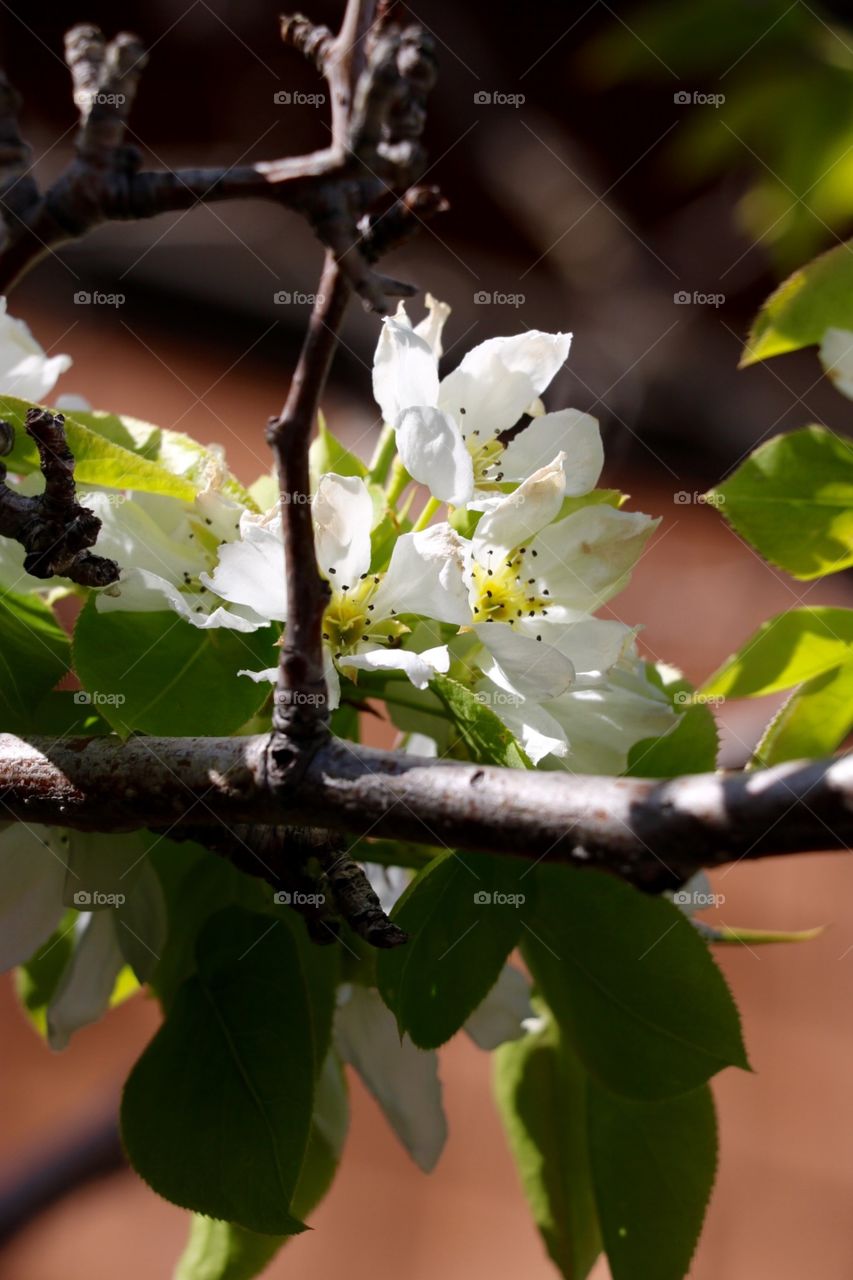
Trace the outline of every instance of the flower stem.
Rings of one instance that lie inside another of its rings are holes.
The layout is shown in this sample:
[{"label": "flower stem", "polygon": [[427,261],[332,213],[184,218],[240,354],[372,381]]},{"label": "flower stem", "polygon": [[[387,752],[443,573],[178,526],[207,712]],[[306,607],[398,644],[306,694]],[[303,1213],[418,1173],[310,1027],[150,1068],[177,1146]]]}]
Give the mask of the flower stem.
[{"label": "flower stem", "polygon": [[388,477],[389,471],[396,453],[396,436],[393,426],[387,423],[383,425],[369,468],[369,480],[377,484],[384,484]]},{"label": "flower stem", "polygon": [[391,507],[395,507],[401,495],[411,481],[411,477],[397,457],[392,469],[386,493],[388,502]]},{"label": "flower stem", "polygon": [[441,501],[431,496],[425,505],[413,527],[412,532],[418,532],[424,530],[441,505]]}]

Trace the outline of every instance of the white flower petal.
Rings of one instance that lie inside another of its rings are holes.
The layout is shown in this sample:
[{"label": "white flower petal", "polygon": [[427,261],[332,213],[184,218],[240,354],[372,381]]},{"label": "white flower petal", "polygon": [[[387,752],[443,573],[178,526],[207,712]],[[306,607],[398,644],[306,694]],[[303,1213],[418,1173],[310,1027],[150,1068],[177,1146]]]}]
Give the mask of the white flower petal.
[{"label": "white flower petal", "polygon": [[524,618],[517,620],[516,629],[527,636],[541,634],[543,642],[552,646],[570,660],[577,674],[598,674],[606,672],[631,650],[636,630],[618,621],[595,618],[583,613],[558,607],[548,609],[548,618]]},{"label": "white flower petal", "polygon": [[389,618],[392,608],[397,614],[413,613],[456,625],[465,625],[470,619],[467,589],[463,577],[463,542],[449,524],[443,521],[420,532],[401,535],[395,544],[388,569],[373,598],[376,618]]},{"label": "white flower petal", "polygon": [[355,655],[347,654],[340,659],[339,666],[345,672],[349,669],[387,671],[402,670],[417,689],[425,689],[436,672],[445,673],[449,670],[450,658],[447,646],[439,646],[419,654],[399,648],[379,648],[361,652]]},{"label": "white flower petal", "polygon": [[676,725],[677,719],[665,694],[640,676],[625,675],[616,669],[608,678],[579,680],[578,686],[548,704],[548,709],[566,730],[571,749],[562,764],[571,772],[600,774],[619,774],[626,768],[629,749],[640,740],[664,735]]},{"label": "white flower petal", "polygon": [[6,297],[0,297],[0,393],[37,403],[44,403],[59,377],[72,363],[70,356],[66,355],[47,357],[39,343],[34,339],[27,323],[8,315]]},{"label": "white flower petal", "polygon": [[318,564],[323,575],[331,575],[330,584],[334,593],[353,587],[369,568],[371,555],[370,538],[374,512],[370,494],[363,480],[355,476],[346,477],[326,473],[320,478],[313,505],[313,516]]},{"label": "white flower petal", "polygon": [[476,623],[473,629],[494,660],[492,664],[480,663],[485,675],[508,692],[515,692],[523,697],[553,698],[571,687],[575,677],[575,670],[570,660],[550,645],[518,632],[506,623]]},{"label": "white flower petal", "polygon": [[223,544],[219,550],[219,561],[212,575],[202,574],[200,579],[210,590],[223,599],[238,605],[247,606],[259,618],[282,622],[286,620],[286,600],[283,546],[280,521],[277,517],[267,521],[245,515],[241,520],[241,536],[239,541]]},{"label": "white flower petal", "polygon": [[336,1048],[341,1057],[353,1066],[377,1101],[394,1131],[417,1165],[427,1173],[434,1168],[446,1141],[447,1125],[443,1110],[436,1052],[418,1050],[406,1035],[401,1042],[394,1018],[375,990],[353,985],[349,999],[337,1009],[334,1032]]},{"label": "white flower petal", "polygon": [[119,583],[108,591],[99,592],[95,599],[97,612],[143,612],[172,611],[195,627],[202,629],[223,627],[245,633],[257,630],[269,624],[269,619],[259,616],[249,609],[241,611],[216,607],[209,612],[211,599],[209,595],[182,593],[171,583],[155,574],[139,569],[132,569],[123,575]]},{"label": "white flower petal", "polygon": [[828,328],[825,333],[819,349],[819,358],[826,372],[840,392],[849,398],[853,398],[853,331],[836,328]]},{"label": "white flower petal", "polygon": [[659,522],[642,513],[619,511],[606,504],[585,507],[539,533],[535,541],[537,553],[537,571],[542,581],[547,583],[555,603],[589,612],[596,610],[626,585],[632,568],[640,556],[649,537]]},{"label": "white flower petal", "polygon": [[482,563],[487,549],[500,549],[508,551],[520,546],[536,534],[558,514],[564,496],[565,486],[564,468],[565,454],[560,453],[551,463],[535,472],[516,489],[484,514],[477,527],[474,538],[474,554]]},{"label": "white flower petal", "polygon": [[436,360],[440,359],[443,353],[442,340],[443,329],[451,311],[450,305],[434,298],[431,294],[427,293],[425,297],[425,303],[428,313],[426,317],[415,326],[414,332],[428,343],[435,356]]},{"label": "white flower petal", "polygon": [[481,696],[488,696],[487,703],[519,741],[533,764],[537,764],[549,755],[565,757],[569,750],[565,731],[544,706],[535,700],[495,693],[493,685],[480,685]]},{"label": "white flower petal", "polygon": [[590,492],[598,482],[604,464],[604,453],[598,421],[590,415],[573,409],[564,409],[537,417],[508,443],[499,461],[500,469],[507,480],[522,480],[533,472],[551,462],[560,451],[566,452],[566,460],[563,467],[565,479],[565,496],[580,496]]},{"label": "white flower petal", "polygon": [[162,499],[154,513],[141,497],[99,491],[86,493],[82,500],[84,505],[95,513],[102,522],[97,544],[98,554],[116,560],[123,570],[143,569],[177,585],[182,581],[184,574],[195,576],[208,564],[201,547],[187,537],[191,532],[186,505],[173,499]]},{"label": "white flower petal", "polygon": [[387,866],[365,862],[363,868],[377,897],[384,912],[389,915],[397,901],[414,875],[410,868]]},{"label": "white flower petal", "polygon": [[522,1038],[525,1032],[524,1022],[533,1015],[530,999],[530,989],[528,981],[514,966],[507,964],[502,970],[495,984],[485,998],[464,1025],[464,1029],[477,1046],[486,1051],[492,1051],[505,1042]]},{"label": "white flower petal", "polygon": [[107,1011],[116,979],[124,964],[116,933],[116,917],[112,910],[80,917],[81,932],[75,948],[47,1010],[47,1036],[50,1047],[58,1051],[65,1048],[76,1031],[99,1020]]},{"label": "white flower petal", "polygon": [[429,343],[412,329],[406,317],[405,323],[393,316],[384,320],[375,354],[373,369],[373,386],[374,396],[386,423],[396,425],[403,411],[413,406],[436,406],[438,391],[437,358]]},{"label": "white flower petal", "polygon": [[400,458],[407,471],[417,481],[427,486],[435,497],[454,506],[463,506],[473,494],[474,476],[472,459],[454,419],[449,415],[429,406],[414,406],[403,411],[398,421],[396,435]]},{"label": "white flower petal", "polygon": [[457,419],[467,439],[476,431],[480,445],[487,442],[514,425],[531,404],[550,383],[568,355],[571,339],[571,334],[547,334],[537,330],[510,337],[489,339],[467,353],[457,368],[442,381],[437,404]]},{"label": "white flower petal", "polygon": [[56,830],[20,822],[12,824],[0,833],[0,973],[26,962],[51,935],[64,912],[63,891],[66,868],[65,855]]}]

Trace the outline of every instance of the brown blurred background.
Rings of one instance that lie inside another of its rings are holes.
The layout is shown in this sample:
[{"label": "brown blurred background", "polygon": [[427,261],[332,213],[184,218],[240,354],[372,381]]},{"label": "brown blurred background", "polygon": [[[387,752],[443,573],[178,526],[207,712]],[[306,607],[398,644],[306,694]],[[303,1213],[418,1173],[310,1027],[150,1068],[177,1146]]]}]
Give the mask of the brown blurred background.
[{"label": "brown blurred background", "polygon": [[[644,626],[645,650],[701,680],[767,616],[798,603],[846,602],[852,594],[846,575],[818,585],[796,583],[762,563],[696,495],[724,476],[759,439],[815,420],[846,432],[853,412],[820,375],[813,350],[740,373],[735,370],[751,315],[786,270],[849,233],[853,222],[853,43],[840,6],[702,0],[693,6],[460,4],[418,0],[412,12],[435,32],[442,69],[427,134],[433,163],[453,210],[388,266],[453,304],[448,366],[478,340],[527,327],[574,330],[572,356],[547,397],[549,408],[570,404],[600,416],[609,458],[603,482],[631,492],[635,506],[665,518],[614,613]],[[824,935],[807,946],[727,950],[719,955],[742,1009],[755,1076],[726,1072],[717,1083],[723,1144],[720,1176],[693,1274],[699,1280],[847,1279],[853,1271],[853,1098],[848,1083],[853,1053],[853,874],[841,854],[738,866],[713,876],[725,923],[784,929],[826,924]],[[320,254],[300,221],[258,204],[235,204],[102,231],[40,264],[10,300],[48,351],[68,351],[76,362],[59,389],[226,446],[233,469],[248,482],[268,467],[262,424],[283,398],[307,306],[274,302],[276,292],[313,292]],[[25,99],[23,121],[39,175],[48,179],[68,158],[74,119],[60,50],[63,29],[81,19],[138,30],[153,50],[132,125],[150,165],[214,164],[295,153],[326,141],[325,111],[276,103],[276,92],[321,88],[277,39],[276,8],[261,0],[212,0],[42,5],[37,15],[18,0],[0,7],[5,62]],[[372,1103],[353,1081],[354,1121],[341,1172],[310,1233],[287,1247],[268,1274],[367,1279],[395,1270],[413,1279],[552,1275],[528,1216],[491,1103],[488,1058],[461,1041],[442,1054],[451,1143],[429,1179],[408,1164]],[[0,1188],[23,1187],[61,1167],[61,1152],[94,1143],[111,1115],[126,1071],[157,1024],[153,1005],[138,996],[55,1058],[33,1036],[4,985],[0,1002]],[[0,1247],[2,1280],[151,1280],[167,1277],[184,1238],[184,1217],[123,1171],[70,1191]],[[377,432],[368,374],[379,322],[353,305],[326,404],[331,427],[366,455]],[[766,702],[726,708],[722,760],[743,763],[772,709]],[[79,290],[124,294],[117,308],[75,304]],[[341,6],[316,0],[310,16],[334,23]]]}]

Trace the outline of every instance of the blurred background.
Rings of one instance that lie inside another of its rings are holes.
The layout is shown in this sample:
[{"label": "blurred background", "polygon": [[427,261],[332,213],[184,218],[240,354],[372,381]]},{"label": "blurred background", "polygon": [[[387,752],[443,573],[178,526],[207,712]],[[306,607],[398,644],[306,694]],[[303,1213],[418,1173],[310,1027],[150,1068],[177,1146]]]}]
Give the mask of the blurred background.
[{"label": "blurred background", "polygon": [[[846,5],[784,0],[592,3],[417,0],[410,13],[434,34],[442,70],[427,131],[432,166],[452,209],[386,266],[452,304],[447,367],[483,338],[530,328],[573,330],[571,358],[546,397],[549,408],[571,405],[600,417],[609,459],[603,482],[632,493],[634,506],[663,516],[661,528],[612,614],[644,628],[644,649],[701,681],[768,616],[794,605],[850,602],[846,574],[825,585],[796,583],[762,563],[697,496],[728,473],[763,438],[815,421],[848,433],[853,409],[823,377],[813,349],[737,372],[750,320],[763,299],[790,270],[853,232],[853,16]],[[75,358],[59,389],[225,446],[234,471],[249,482],[268,467],[262,426],[283,399],[316,282],[321,253],[300,220],[259,203],[239,203],[106,228],[46,259],[16,289],[9,304],[48,350]],[[806,946],[727,950],[719,955],[742,1009],[755,1076],[726,1072],[715,1085],[721,1112],[722,1166],[693,1277],[847,1280],[853,1270],[853,1097],[848,1084],[853,1052],[853,874],[839,854],[734,866],[713,877],[723,923],[782,929],[827,924],[823,936]],[[38,178],[47,183],[69,159],[75,121],[61,50],[64,29],[81,20],[138,31],[152,52],[132,120],[132,136],[151,167],[227,164],[299,153],[327,142],[327,107],[293,101],[324,88],[277,37],[277,7],[264,0],[91,0],[33,7],[3,0],[0,17],[4,64],[24,97],[22,121]],[[168,1276],[184,1234],[184,1218],[118,1165],[110,1122],[124,1075],[157,1024],[153,1004],[138,996],[53,1058],[24,1023],[7,985],[0,992],[0,1276],[15,1280],[153,1280]],[[442,1055],[451,1140],[435,1174],[425,1179],[401,1154],[372,1103],[353,1080],[354,1122],[342,1170],[310,1233],[287,1247],[268,1274],[365,1279],[398,1269],[410,1279],[552,1275],[534,1232],[490,1100],[488,1057],[461,1042]],[[379,321],[352,305],[326,401],[332,429],[367,456],[378,428],[368,377]],[[767,701],[724,709],[722,761],[742,765],[772,710]],[[310,17],[336,25],[343,4],[311,0]],[[74,300],[80,293],[120,295],[117,306]]]}]

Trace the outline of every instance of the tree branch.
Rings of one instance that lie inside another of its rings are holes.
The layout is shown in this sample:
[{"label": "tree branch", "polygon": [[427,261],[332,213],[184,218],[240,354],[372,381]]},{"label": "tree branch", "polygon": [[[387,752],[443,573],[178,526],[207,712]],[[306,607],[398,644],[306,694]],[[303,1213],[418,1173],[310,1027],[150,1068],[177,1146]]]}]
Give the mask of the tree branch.
[{"label": "tree branch", "polygon": [[330,739],[315,752],[296,789],[282,793],[268,772],[268,736],[217,739],[133,738],[121,745],[111,738],[25,740],[0,734],[0,802],[5,818],[102,831],[242,823],[317,825],[340,831],[513,856],[536,862],[542,858],[607,871],[649,892],[675,887],[699,869],[738,860],[849,848],[853,840],[853,757],[789,763],[758,772],[695,775],[666,781],[530,772],[422,759]]},{"label": "tree branch", "polygon": [[[74,475],[75,460],[66,441],[63,415],[32,408],[25,417],[26,431],[36,443],[45,484],[43,493],[35,497],[23,495],[5,484],[6,466],[0,463],[0,535],[18,541],[26,550],[24,569],[35,578],[48,579],[58,574],[89,587],[104,587],[118,580],[120,569],[114,561],[93,554],[87,549],[95,545],[102,521],[91,511],[77,502]],[[14,427],[2,421],[1,453],[9,453],[14,442]]]}]

